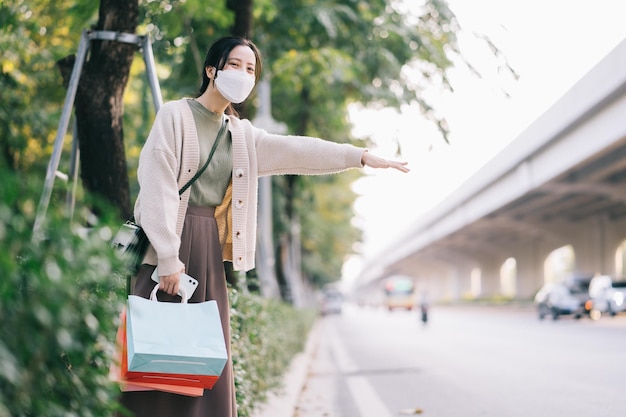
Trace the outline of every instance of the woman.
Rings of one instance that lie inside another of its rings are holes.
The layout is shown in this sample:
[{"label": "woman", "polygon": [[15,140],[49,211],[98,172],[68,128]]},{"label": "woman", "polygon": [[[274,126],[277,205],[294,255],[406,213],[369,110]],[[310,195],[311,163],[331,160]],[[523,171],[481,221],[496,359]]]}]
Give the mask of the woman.
[{"label": "woman", "polygon": [[[150,278],[158,264],[159,289],[165,293],[159,296],[159,300],[178,301],[181,271],[200,281],[189,302],[217,300],[230,359],[229,305],[223,260],[231,260],[235,270],[247,271],[254,268],[256,233],[258,176],[292,174],[328,174],[366,165],[375,168],[394,168],[407,173],[406,163],[385,160],[356,147],[312,138],[270,134],[237,117],[230,103],[242,103],[253,89],[261,74],[261,58],[257,47],[249,40],[236,37],[225,37],[213,44],[207,53],[199,97],[185,98],[164,104],[158,113],[139,160],[138,177],[140,188],[134,211],[135,217],[145,230],[151,245],[136,278],[132,293],[148,298],[155,284]],[[229,360],[216,385],[201,397],[189,397],[155,391],[123,393],[122,403],[138,416],[200,416],[237,417],[232,364]],[[206,169],[186,191],[179,195],[179,190],[189,182],[204,164],[218,138],[214,155]],[[222,122],[228,127],[220,135]]]}]

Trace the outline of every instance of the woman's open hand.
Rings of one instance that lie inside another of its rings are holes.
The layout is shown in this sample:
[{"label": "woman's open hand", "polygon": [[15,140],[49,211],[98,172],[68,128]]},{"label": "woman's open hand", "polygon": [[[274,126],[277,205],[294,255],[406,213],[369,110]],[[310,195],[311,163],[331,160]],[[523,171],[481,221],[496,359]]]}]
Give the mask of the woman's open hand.
[{"label": "woman's open hand", "polygon": [[368,166],[374,168],[393,168],[400,171],[405,173],[410,171],[407,167],[407,162],[399,161],[393,161],[382,158],[365,151],[362,156],[361,160],[364,166]]}]

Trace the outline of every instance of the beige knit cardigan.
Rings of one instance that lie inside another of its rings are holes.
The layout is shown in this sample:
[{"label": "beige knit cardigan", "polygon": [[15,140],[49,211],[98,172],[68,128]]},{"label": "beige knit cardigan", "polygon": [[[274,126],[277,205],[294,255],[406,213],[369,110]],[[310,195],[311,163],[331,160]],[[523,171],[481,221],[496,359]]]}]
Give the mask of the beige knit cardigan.
[{"label": "beige knit cardigan", "polygon": [[[258,182],[259,176],[290,174],[314,175],[335,173],[351,168],[363,167],[361,160],[364,149],[347,144],[339,144],[317,138],[271,134],[254,126],[247,120],[241,120],[233,116],[226,116],[232,140],[233,169],[231,185],[221,206],[215,210],[224,251],[224,259],[233,261],[233,269],[246,271],[254,268],[256,239]],[[140,188],[134,209],[135,218],[144,229],[151,243],[143,263],[159,265],[159,275],[168,275],[185,268],[178,255],[184,219],[188,204],[190,189],[180,196],[177,191],[194,176],[199,166],[199,150],[198,137],[192,113],[186,98],[166,103],[160,108],[140,156],[137,176]]]}]

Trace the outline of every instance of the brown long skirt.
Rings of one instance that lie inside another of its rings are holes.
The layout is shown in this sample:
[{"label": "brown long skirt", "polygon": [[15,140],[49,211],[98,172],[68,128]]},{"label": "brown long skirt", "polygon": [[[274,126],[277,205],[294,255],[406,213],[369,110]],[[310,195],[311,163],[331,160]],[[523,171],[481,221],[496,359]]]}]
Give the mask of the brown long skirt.
[{"label": "brown long skirt", "polygon": [[[203,397],[192,397],[156,391],[128,392],[122,393],[121,400],[122,405],[131,411],[131,416],[139,417],[236,417],[237,415],[231,355],[229,316],[229,305],[224,267],[222,257],[222,252],[218,237],[217,225],[214,216],[214,208],[195,207],[189,206],[186,215],[182,235],[179,255],[181,260],[186,266],[186,273],[198,280],[199,284],[189,302],[201,302],[215,299],[218,305],[229,359],[219,379],[211,390],[204,390]],[[155,284],[150,278],[155,266],[144,264],[140,268],[130,293],[148,298]],[[159,301],[180,302],[180,297],[158,292]]]}]

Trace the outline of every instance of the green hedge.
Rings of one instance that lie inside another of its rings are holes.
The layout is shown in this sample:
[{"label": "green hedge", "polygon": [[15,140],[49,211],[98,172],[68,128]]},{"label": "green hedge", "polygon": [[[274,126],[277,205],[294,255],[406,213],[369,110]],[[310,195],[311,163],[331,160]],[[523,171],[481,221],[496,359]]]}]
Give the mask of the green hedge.
[{"label": "green hedge", "polygon": [[125,288],[124,279],[112,272],[121,269],[121,262],[107,246],[109,235],[105,232],[85,236],[69,231],[68,223],[55,200],[48,212],[44,241],[32,244],[32,231],[39,194],[42,188],[8,172],[0,172],[0,240],[3,246],[0,255],[0,417],[31,416],[63,416],[98,417],[112,415],[119,389],[108,381],[108,371],[118,317]]},{"label": "green hedge", "polygon": [[249,417],[255,409],[265,402],[269,391],[280,388],[281,378],[287,368],[292,357],[304,349],[307,336],[313,324],[316,314],[314,310],[299,310],[288,304],[276,300],[272,300],[253,294],[243,294],[231,288],[230,294],[231,306],[232,351],[239,417]]},{"label": "green hedge", "polygon": [[[53,417],[101,417],[112,416],[118,408],[119,387],[108,379],[108,374],[119,313],[126,298],[125,278],[114,272],[123,270],[122,260],[108,245],[117,221],[107,221],[106,209],[100,208],[99,220],[86,212],[76,215],[82,223],[97,223],[89,234],[70,231],[63,209],[62,198],[54,195],[46,218],[45,241],[32,243],[32,230],[41,189],[41,182],[29,183],[29,179],[0,169],[0,273],[0,417],[44,416]],[[248,417],[266,398],[268,390],[277,388],[292,356],[303,349],[306,337],[315,317],[314,312],[299,310],[281,302],[231,290],[233,360],[240,417]]]}]

